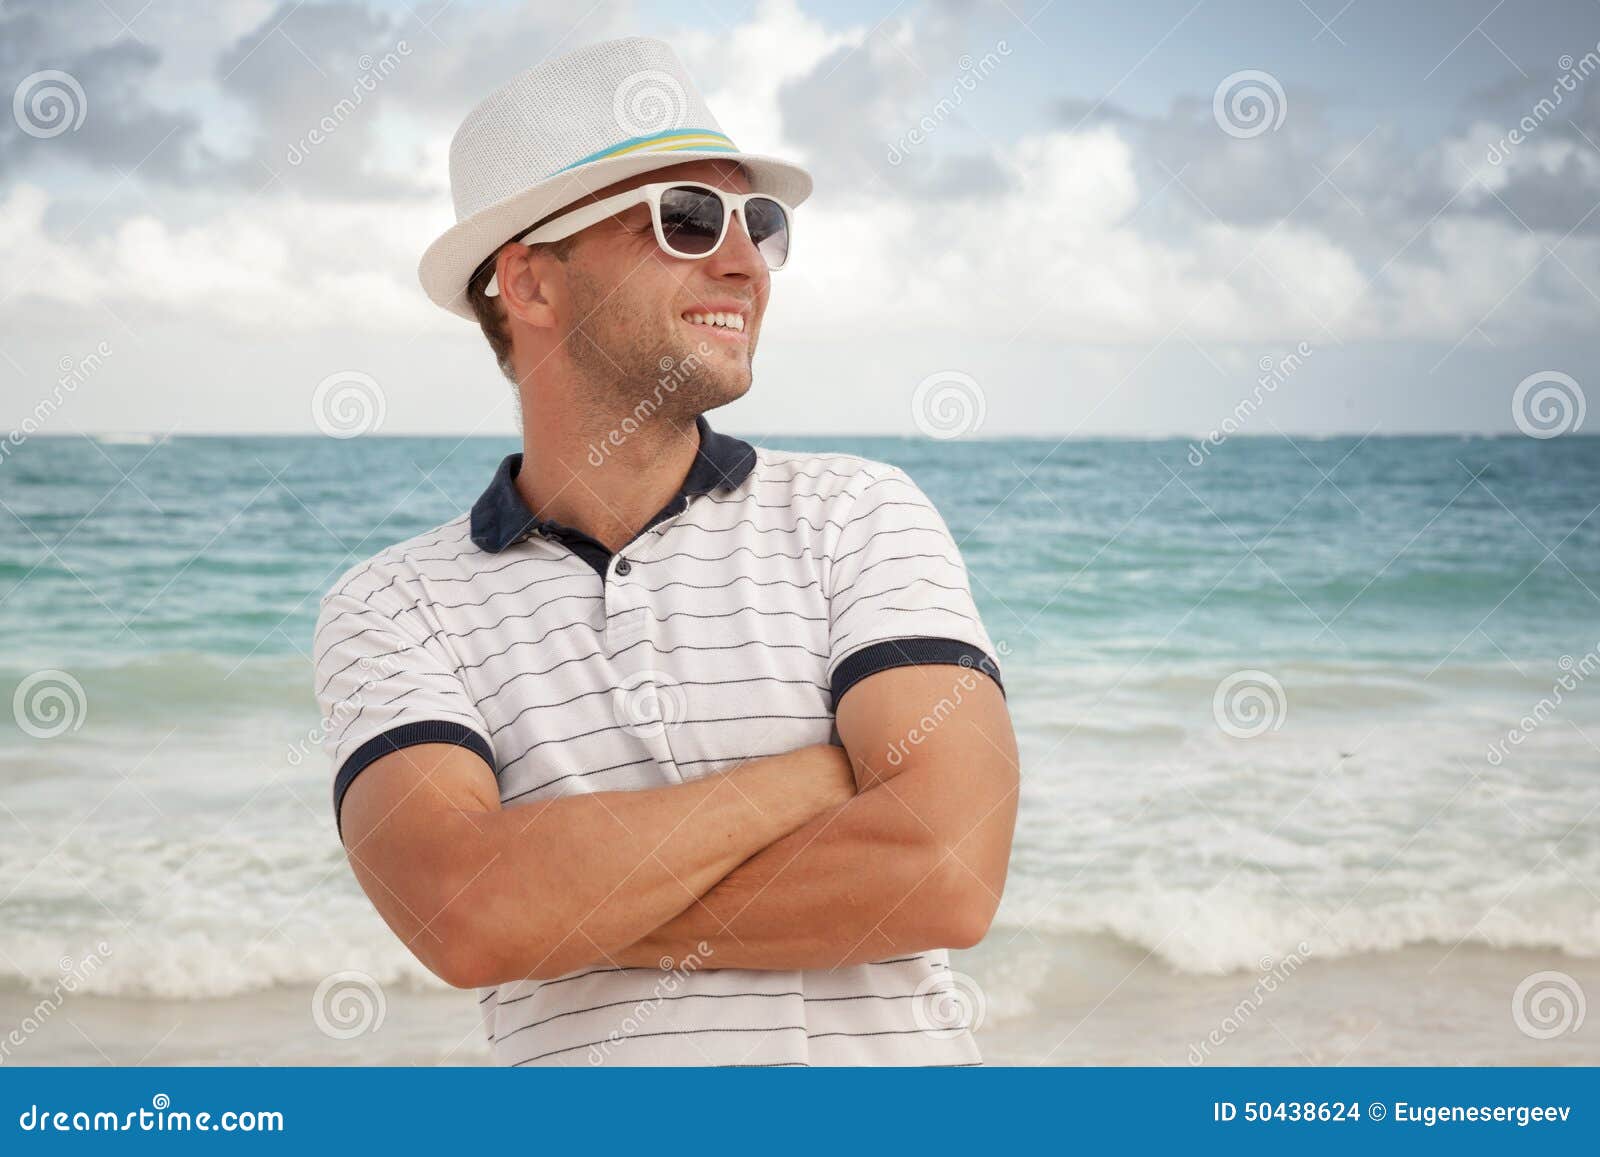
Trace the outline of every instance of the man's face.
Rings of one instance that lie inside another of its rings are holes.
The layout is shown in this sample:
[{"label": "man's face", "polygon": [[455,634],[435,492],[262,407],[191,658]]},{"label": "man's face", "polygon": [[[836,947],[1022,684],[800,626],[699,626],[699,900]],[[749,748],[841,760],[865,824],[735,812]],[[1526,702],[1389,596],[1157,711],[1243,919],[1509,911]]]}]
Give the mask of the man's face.
[{"label": "man's face", "polygon": [[[567,290],[562,320],[570,359],[594,387],[619,391],[609,400],[630,411],[643,398],[660,396],[662,410],[687,417],[742,397],[751,385],[753,356],[770,289],[770,271],[749,238],[741,216],[730,222],[723,242],[714,254],[700,259],[676,258],[659,249],[647,205],[640,204],[581,233],[562,267]],[[651,182],[687,180],[740,192],[750,189],[743,175],[732,161],[697,161],[644,174],[598,192],[593,200]],[[704,315],[734,313],[743,317],[743,331],[690,320]]]}]

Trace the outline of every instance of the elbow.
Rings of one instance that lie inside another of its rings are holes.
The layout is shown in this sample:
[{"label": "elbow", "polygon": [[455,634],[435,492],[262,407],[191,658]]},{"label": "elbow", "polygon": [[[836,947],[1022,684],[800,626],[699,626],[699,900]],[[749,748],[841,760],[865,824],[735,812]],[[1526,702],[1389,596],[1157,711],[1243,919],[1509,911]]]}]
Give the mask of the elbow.
[{"label": "elbow", "polygon": [[432,942],[428,951],[417,951],[418,957],[431,972],[446,984],[456,989],[474,989],[493,986],[505,979],[494,966],[497,955],[496,949],[459,922],[452,921],[438,929],[438,939]]},{"label": "elbow", "polygon": [[938,947],[965,949],[975,947],[987,935],[998,907],[999,895],[979,873],[962,861],[955,850],[944,848],[939,851],[940,862],[932,877],[938,884],[931,890],[933,903],[929,913]]},{"label": "elbow", "polygon": [[992,923],[996,907],[985,897],[971,896],[952,908],[944,920],[943,947],[966,949],[974,947],[984,939]]},{"label": "elbow", "polygon": [[443,921],[430,953],[418,955],[431,972],[451,987],[462,989],[482,989],[519,981],[556,979],[582,966],[586,961],[574,957],[573,937],[546,936],[537,933],[517,939],[508,936],[504,922],[484,918],[490,913],[464,913],[460,919]]}]

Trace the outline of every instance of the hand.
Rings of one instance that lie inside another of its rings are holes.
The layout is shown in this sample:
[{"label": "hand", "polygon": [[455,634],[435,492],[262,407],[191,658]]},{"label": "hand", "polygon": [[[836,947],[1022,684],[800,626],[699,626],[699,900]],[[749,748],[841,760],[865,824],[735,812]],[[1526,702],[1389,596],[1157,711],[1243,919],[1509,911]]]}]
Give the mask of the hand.
[{"label": "hand", "polygon": [[841,745],[826,743],[807,750],[812,753],[818,768],[825,801],[824,808],[839,806],[853,798],[858,793],[853,765],[845,748]]}]

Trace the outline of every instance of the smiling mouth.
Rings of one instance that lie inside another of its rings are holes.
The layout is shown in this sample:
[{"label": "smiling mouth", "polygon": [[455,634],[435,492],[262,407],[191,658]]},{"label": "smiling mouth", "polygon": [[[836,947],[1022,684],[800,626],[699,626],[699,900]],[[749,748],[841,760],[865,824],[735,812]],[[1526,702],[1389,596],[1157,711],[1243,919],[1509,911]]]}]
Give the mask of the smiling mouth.
[{"label": "smiling mouth", "polygon": [[682,319],[692,326],[699,328],[712,330],[729,337],[743,337],[745,330],[745,316],[740,312],[703,312],[691,311],[681,314]]}]

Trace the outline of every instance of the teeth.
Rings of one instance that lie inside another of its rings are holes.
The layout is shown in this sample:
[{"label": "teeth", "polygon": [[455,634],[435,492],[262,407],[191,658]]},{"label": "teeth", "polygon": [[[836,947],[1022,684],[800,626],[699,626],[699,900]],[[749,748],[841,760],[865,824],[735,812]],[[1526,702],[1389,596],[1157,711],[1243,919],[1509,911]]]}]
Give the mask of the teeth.
[{"label": "teeth", "polygon": [[737,332],[741,332],[745,329],[742,315],[735,313],[713,313],[709,314],[691,313],[684,316],[692,324],[705,325],[732,329]]}]

